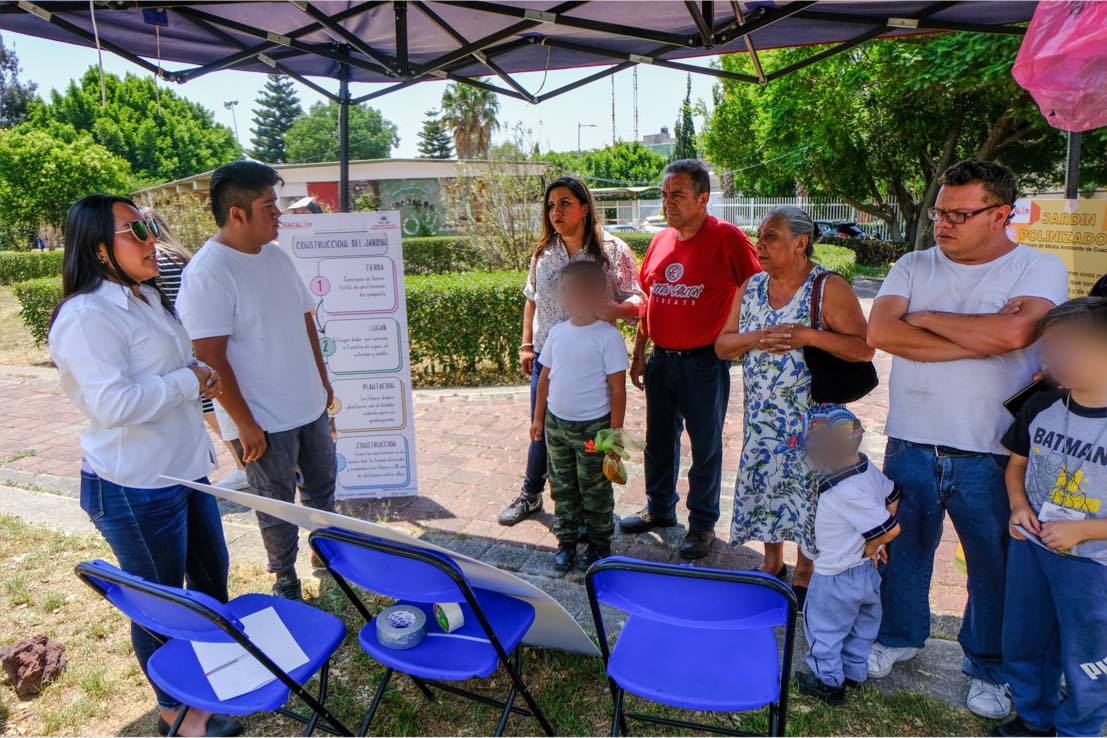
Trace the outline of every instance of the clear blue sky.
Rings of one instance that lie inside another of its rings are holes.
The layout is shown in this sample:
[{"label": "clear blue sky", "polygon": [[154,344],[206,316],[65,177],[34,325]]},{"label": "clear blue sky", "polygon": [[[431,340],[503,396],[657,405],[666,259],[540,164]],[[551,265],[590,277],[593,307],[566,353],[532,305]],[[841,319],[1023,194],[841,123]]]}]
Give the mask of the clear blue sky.
[{"label": "clear blue sky", "polygon": [[[577,122],[597,125],[580,129],[582,147],[589,150],[610,143],[612,130],[612,87],[610,78],[590,84],[537,105],[502,96],[500,119],[505,128],[518,122],[531,129],[543,148],[565,151],[577,149]],[[62,89],[98,60],[94,49],[5,32],[4,43],[16,50],[22,67],[21,78],[37,82],[39,95],[48,96],[50,89]],[[266,78],[262,74],[222,70],[183,85],[170,84],[175,93],[202,104],[214,113],[217,121],[232,128],[232,113],[223,106],[229,100],[240,101],[235,111],[241,144],[250,146],[253,104]],[[672,128],[685,93],[686,73],[640,64],[638,75],[638,136],[657,132],[662,125]],[[394,157],[414,157],[425,111],[438,108],[445,83],[436,81],[419,84],[372,101],[399,129],[400,146],[392,151]],[[633,139],[632,73],[629,69],[615,75],[615,130],[618,139]],[[543,89],[550,90],[594,72],[599,68],[550,72]],[[150,73],[108,52],[104,52],[104,69],[121,75],[129,71],[146,76]],[[702,75],[692,75],[692,98],[710,102],[713,79]],[[520,83],[533,93],[542,86],[542,73],[518,75]],[[323,97],[297,83],[297,89],[305,108]],[[377,85],[355,84],[351,86],[355,95],[375,90]],[[329,89],[337,89],[334,80],[314,80]],[[706,57],[693,63],[705,66],[710,62]],[[170,70],[178,65],[165,64]]]}]

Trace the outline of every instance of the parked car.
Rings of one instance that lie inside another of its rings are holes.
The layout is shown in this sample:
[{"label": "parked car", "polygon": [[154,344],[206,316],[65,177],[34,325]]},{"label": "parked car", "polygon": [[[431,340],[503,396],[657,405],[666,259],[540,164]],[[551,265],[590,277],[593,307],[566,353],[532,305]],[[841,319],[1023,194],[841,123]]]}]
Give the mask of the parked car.
[{"label": "parked car", "polygon": [[642,229],[631,223],[616,223],[605,226],[605,230],[611,233],[626,232],[640,232]]},{"label": "parked car", "polygon": [[874,237],[859,226],[856,222],[840,220],[835,221],[825,220],[815,220],[814,222],[819,232],[820,240],[827,240],[837,238],[846,238],[869,239]]}]

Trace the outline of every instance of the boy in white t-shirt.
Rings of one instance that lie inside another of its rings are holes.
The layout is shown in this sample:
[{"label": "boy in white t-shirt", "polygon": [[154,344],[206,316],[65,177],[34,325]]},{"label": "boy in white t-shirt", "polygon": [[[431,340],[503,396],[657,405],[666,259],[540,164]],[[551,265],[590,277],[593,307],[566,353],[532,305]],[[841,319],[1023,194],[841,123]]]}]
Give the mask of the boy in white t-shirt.
[{"label": "boy in white t-shirt", "polygon": [[555,557],[555,568],[566,572],[574,566],[581,523],[585,528],[589,548],[579,562],[583,569],[609,554],[613,530],[613,488],[603,472],[604,454],[594,450],[594,439],[600,430],[623,427],[626,400],[625,379],[628,362],[625,341],[614,325],[597,319],[597,310],[607,298],[607,275],[602,265],[591,261],[570,262],[561,272],[561,302],[569,318],[551,328],[539,359],[541,369],[530,439],[546,439],[550,487],[555,506],[555,532],[560,544]]},{"label": "boy in white t-shirt", "polygon": [[895,517],[899,489],[858,451],[864,431],[859,420],[842,405],[825,404],[813,407],[805,417],[804,446],[809,459],[819,474],[818,493],[815,521],[815,535],[818,552],[804,608],[804,629],[809,648],[806,660],[811,672],[797,676],[798,691],[838,706],[845,701],[845,686],[857,686],[868,678],[868,657],[881,623],[880,577],[875,562],[886,559],[885,545],[899,534],[900,529]]}]

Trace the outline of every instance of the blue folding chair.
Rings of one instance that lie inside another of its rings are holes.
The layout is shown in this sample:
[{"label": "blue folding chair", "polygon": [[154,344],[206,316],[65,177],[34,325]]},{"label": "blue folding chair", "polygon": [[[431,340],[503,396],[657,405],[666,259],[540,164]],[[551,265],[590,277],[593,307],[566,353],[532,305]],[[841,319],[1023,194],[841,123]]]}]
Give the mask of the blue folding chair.
[{"label": "blue folding chair", "polygon": [[[137,624],[163,643],[146,664],[150,680],[184,705],[168,734],[174,737],[190,707],[217,713],[243,715],[272,710],[306,724],[304,735],[310,736],[316,728],[335,735],[351,735],[350,731],[325,708],[330,660],[346,635],[342,620],[308,605],[269,595],[245,594],[223,604],[204,594],[154,583],[125,572],[101,560],[81,563],[75,569],[77,576]],[[192,642],[236,643],[274,675],[275,680],[233,699],[221,700],[216,696],[192,646]],[[272,606],[309,659],[307,663],[286,673],[249,639],[239,619]],[[306,716],[284,708],[292,692],[311,709]],[[313,696],[302,686],[318,672],[320,676],[318,697]]]},{"label": "blue folding chair", "polygon": [[[729,735],[750,735],[739,731],[641,713],[624,712],[624,691],[657,703],[690,710],[731,713],[768,707],[769,735],[785,735],[797,603],[792,590],[774,577],[759,572],[719,570],[648,562],[626,557],[610,557],[594,564],[586,574],[587,592],[614,705],[611,736],[628,732],[626,718],[682,728]],[[600,604],[624,611],[628,617],[613,648],[609,648]],[[784,627],[783,655],[779,651],[776,628]]]},{"label": "blue folding chair", "polygon": [[[364,652],[387,668],[359,729],[359,735],[366,735],[394,671],[409,676],[427,699],[434,701],[429,686],[502,709],[494,735],[501,736],[512,713],[534,717],[547,735],[554,735],[553,728],[531,695],[522,678],[521,644],[535,617],[533,606],[525,601],[471,585],[455,562],[441,553],[331,528],[315,530],[309,537],[309,544],[366,622],[358,637]],[[373,616],[350,583],[423,610],[427,620],[427,637],[414,648],[399,650],[380,645]],[[490,677],[501,663],[513,683],[505,701],[499,701],[443,682]],[[458,602],[464,617],[463,627],[451,633],[441,632],[435,624],[433,604],[437,602]],[[518,694],[528,703],[529,711],[513,705]]]}]

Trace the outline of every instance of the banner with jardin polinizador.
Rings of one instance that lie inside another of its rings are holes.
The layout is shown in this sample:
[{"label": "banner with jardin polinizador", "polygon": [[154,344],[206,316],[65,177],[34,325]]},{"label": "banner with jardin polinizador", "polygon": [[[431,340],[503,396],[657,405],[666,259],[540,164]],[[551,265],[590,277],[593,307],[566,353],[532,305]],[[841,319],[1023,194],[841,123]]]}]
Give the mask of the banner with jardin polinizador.
[{"label": "banner with jardin polinizador", "polygon": [[1057,255],[1069,271],[1070,297],[1086,295],[1097,280],[1107,272],[1107,199],[1083,199],[1071,200],[1051,198],[1024,198],[1016,201],[1009,228],[1011,240]]}]

